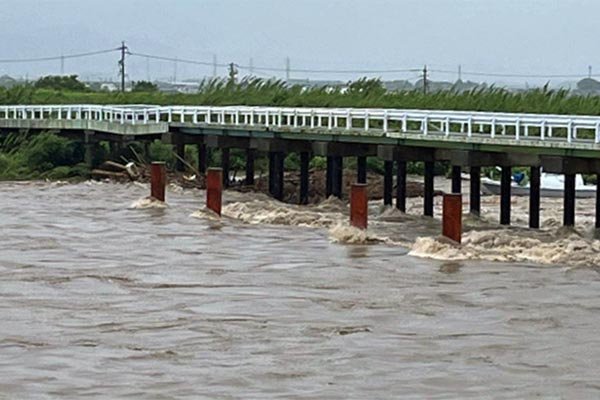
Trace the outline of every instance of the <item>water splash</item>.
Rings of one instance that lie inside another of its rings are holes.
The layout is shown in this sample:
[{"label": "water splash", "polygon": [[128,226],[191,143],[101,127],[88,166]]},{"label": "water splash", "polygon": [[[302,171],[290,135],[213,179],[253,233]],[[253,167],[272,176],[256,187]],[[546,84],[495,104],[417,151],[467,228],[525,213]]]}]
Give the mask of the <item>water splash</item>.
[{"label": "water splash", "polygon": [[163,209],[169,207],[166,203],[158,200],[152,197],[144,197],[137,200],[132,203],[129,207],[131,209]]}]

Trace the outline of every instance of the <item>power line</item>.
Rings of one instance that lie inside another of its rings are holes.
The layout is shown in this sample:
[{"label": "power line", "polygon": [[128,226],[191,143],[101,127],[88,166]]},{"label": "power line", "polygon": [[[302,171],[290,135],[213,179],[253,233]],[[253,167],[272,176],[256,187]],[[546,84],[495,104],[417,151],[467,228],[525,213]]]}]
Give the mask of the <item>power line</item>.
[{"label": "power line", "polygon": [[121,47],[82,53],[78,53],[67,55],[61,55],[55,56],[34,58],[12,59],[0,59],[0,63],[29,63],[33,62],[54,61],[77,58],[85,57],[103,54],[109,53],[121,50]]},{"label": "power line", "polygon": [[[416,72],[421,70],[417,68],[391,69],[308,69],[296,69],[284,67],[265,67],[250,65],[245,65],[235,64],[239,69],[270,72],[280,72],[315,73],[362,73],[366,74],[387,73],[393,73]],[[207,66],[229,67],[229,63],[220,63],[205,61],[177,58],[147,54],[144,53],[130,52],[129,55],[141,57],[145,57],[165,61],[177,61],[183,63]]]},{"label": "power line", "polygon": [[229,67],[229,64],[225,64],[213,62],[193,60],[181,58],[161,56],[134,52],[127,53],[132,56],[145,57],[151,59],[189,64],[201,65],[206,66]]},{"label": "power line", "polygon": [[[486,77],[495,77],[518,78],[581,78],[583,74],[536,74],[514,73],[503,73],[489,72],[471,71],[467,71],[461,70],[461,75],[481,76]],[[457,71],[443,70],[434,69],[430,72],[450,74],[455,74]]]}]

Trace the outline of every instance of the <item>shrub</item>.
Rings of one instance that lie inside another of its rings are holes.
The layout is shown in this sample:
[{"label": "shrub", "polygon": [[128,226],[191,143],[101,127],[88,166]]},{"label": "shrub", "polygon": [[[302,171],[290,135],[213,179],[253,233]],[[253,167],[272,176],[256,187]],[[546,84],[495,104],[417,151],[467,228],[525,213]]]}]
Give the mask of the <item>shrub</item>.
[{"label": "shrub", "polygon": [[83,161],[83,155],[80,148],[81,146],[65,138],[59,137],[51,133],[44,132],[33,137],[23,151],[25,163],[31,170],[40,172],[50,170],[58,166],[69,165],[73,165]]},{"label": "shrub", "polygon": [[157,139],[152,142],[149,147],[149,155],[150,161],[162,161],[166,163],[170,166],[174,165],[175,159],[172,147],[171,145],[162,143],[161,141]]}]

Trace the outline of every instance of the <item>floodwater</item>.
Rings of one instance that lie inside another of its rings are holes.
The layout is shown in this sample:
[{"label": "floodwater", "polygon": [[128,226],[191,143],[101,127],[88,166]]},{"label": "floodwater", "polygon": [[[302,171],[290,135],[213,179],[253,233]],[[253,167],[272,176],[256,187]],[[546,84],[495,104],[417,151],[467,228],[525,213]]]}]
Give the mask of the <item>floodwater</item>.
[{"label": "floodwater", "polygon": [[[333,199],[309,208],[287,207],[255,194],[225,193],[224,219],[220,220],[200,209],[205,192],[169,188],[166,209],[139,200],[149,192],[147,186],[88,183],[69,185],[42,183],[0,183],[0,399],[78,399],[82,398],[191,399],[523,399],[594,399],[600,397],[600,276],[596,257],[598,242],[583,230],[566,232],[555,226],[554,203],[547,203],[542,213],[546,229],[538,234],[519,228],[503,229],[492,223],[498,207],[495,198],[483,198],[484,221],[467,221],[465,246],[459,249],[438,239],[439,223],[418,216],[420,199],[410,200],[408,216],[371,204],[371,228],[366,234],[346,227],[346,205]],[[540,253],[526,251],[532,246],[544,248]],[[516,209],[523,201],[514,199]]]}]

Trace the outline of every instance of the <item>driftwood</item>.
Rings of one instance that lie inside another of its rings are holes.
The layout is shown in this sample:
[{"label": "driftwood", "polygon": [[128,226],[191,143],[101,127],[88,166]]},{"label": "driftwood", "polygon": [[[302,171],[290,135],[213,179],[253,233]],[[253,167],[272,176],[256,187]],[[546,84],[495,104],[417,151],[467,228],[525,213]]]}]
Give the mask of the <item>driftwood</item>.
[{"label": "driftwood", "polygon": [[120,172],[108,171],[100,169],[95,169],[91,171],[91,175],[96,178],[101,178],[122,179],[130,179],[130,176],[125,172]]},{"label": "driftwood", "polygon": [[98,169],[95,169],[91,172],[93,176],[108,177],[128,178],[132,180],[135,180],[139,178],[139,173],[133,162],[131,162],[125,165],[112,161],[106,161],[102,163]]}]

